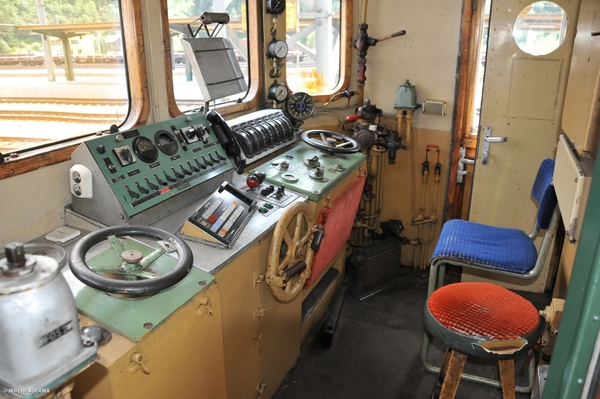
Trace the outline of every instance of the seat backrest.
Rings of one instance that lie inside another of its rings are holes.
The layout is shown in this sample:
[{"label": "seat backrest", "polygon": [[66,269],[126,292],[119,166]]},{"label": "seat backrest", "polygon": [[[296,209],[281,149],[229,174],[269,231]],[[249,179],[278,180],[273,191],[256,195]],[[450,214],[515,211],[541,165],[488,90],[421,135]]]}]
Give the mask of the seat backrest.
[{"label": "seat backrest", "polygon": [[534,197],[538,203],[539,207],[536,221],[537,225],[540,229],[546,229],[549,227],[552,215],[557,205],[557,199],[552,180],[554,171],[555,161],[549,158],[547,158],[542,161],[532,188],[532,197]]}]

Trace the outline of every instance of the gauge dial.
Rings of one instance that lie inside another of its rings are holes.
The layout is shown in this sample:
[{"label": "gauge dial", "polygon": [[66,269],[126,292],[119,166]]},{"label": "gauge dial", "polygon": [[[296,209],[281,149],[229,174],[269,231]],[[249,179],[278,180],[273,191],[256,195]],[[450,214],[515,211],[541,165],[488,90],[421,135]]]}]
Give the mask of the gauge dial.
[{"label": "gauge dial", "polygon": [[133,147],[135,152],[141,160],[145,162],[150,163],[154,162],[158,157],[158,150],[155,144],[149,139],[145,137],[140,137],[135,138],[133,142]]},{"label": "gauge dial", "polygon": [[155,133],[155,142],[158,148],[164,153],[168,155],[174,155],[178,150],[178,145],[176,140],[174,136],[170,132],[163,130],[161,130]]},{"label": "gauge dial", "polygon": [[269,88],[268,97],[278,102],[284,102],[286,99],[288,95],[288,90],[285,84],[279,83],[278,84],[276,80]]},{"label": "gauge dial", "polygon": [[267,13],[274,15],[282,14],[285,10],[286,6],[285,0],[267,0],[266,3],[266,9]]},{"label": "gauge dial", "polygon": [[314,110],[314,102],[312,98],[309,94],[302,92],[296,92],[289,96],[286,106],[287,111],[293,119],[300,120],[305,120],[309,118],[312,114]]},{"label": "gauge dial", "polygon": [[286,42],[282,40],[278,39],[270,42],[267,49],[267,54],[269,58],[275,58],[282,59],[286,57],[288,53],[288,46]]}]

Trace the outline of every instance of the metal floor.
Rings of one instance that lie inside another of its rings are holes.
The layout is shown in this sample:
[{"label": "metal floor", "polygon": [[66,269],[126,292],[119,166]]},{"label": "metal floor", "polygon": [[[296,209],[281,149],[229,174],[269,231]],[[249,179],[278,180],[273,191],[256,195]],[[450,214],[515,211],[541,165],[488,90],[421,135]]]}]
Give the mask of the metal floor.
[{"label": "metal floor", "polygon": [[[331,347],[327,349],[321,345],[320,329],[316,330],[304,346],[300,358],[275,395],[273,399],[361,399],[366,398],[389,399],[430,399],[437,376],[424,369],[420,362],[420,346],[423,329],[422,316],[426,299],[427,281],[411,268],[403,267],[396,283],[385,290],[363,300],[359,300],[347,292]],[[501,389],[461,380],[455,399],[503,398]],[[497,378],[497,362],[473,358],[468,358],[465,371],[486,377]],[[429,361],[439,366],[445,351],[444,344],[436,343],[430,350]],[[549,295],[522,293],[540,309],[549,304]],[[527,381],[526,374],[517,376],[517,384],[523,384]],[[525,359],[518,359],[515,364],[515,369],[520,371]],[[531,394],[517,393],[516,399],[530,398]],[[447,276],[447,282],[457,281],[457,276]]]}]

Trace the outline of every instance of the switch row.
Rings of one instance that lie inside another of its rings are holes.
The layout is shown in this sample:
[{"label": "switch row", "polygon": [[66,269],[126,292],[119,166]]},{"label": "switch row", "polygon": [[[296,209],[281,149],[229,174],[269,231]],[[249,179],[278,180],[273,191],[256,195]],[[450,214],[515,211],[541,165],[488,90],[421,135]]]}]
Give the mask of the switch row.
[{"label": "switch row", "polygon": [[134,181],[135,187],[124,186],[129,196],[133,199],[137,199],[144,195],[148,194],[152,191],[158,191],[161,187],[166,187],[170,183],[174,183],[186,177],[200,172],[208,167],[219,164],[226,159],[215,150],[215,155],[208,153],[208,156],[200,155],[201,160],[194,157],[192,161],[186,160],[184,164],[180,163],[176,166],[170,166],[170,174],[163,169],[161,174],[153,173],[155,183],[146,177],[144,177],[145,182],[145,186],[141,184],[136,180]]}]

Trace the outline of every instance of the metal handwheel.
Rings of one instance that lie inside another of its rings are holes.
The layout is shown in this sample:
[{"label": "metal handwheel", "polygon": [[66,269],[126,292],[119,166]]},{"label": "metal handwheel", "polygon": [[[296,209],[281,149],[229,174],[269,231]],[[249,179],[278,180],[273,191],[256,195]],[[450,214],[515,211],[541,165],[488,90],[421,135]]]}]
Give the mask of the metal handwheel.
[{"label": "metal handwheel", "polygon": [[297,297],[311,273],[311,265],[315,250],[319,248],[314,243],[319,243],[322,236],[322,229],[314,223],[307,204],[299,202],[291,206],[279,220],[274,232],[268,259],[268,268],[265,279],[275,299],[282,303],[289,303]]},{"label": "metal handwheel", "polygon": [[[157,228],[142,226],[118,226],[103,229],[93,232],[80,239],[71,252],[69,259],[69,266],[74,275],[85,284],[93,288],[112,294],[133,297],[148,296],[171,286],[183,279],[189,272],[193,263],[193,255],[188,245],[180,238],[168,232]],[[95,245],[107,239],[121,264],[113,265],[90,266],[86,261],[86,254]],[[118,236],[139,236],[158,240],[158,249],[145,256],[138,250],[125,248]],[[153,263],[164,254],[177,252],[177,262],[171,270],[161,275],[148,269]]]},{"label": "metal handwheel", "polygon": [[360,144],[354,138],[335,132],[324,130],[310,130],[302,132],[301,139],[306,143],[314,147],[327,151],[337,153],[352,153],[359,152],[361,148]]}]

